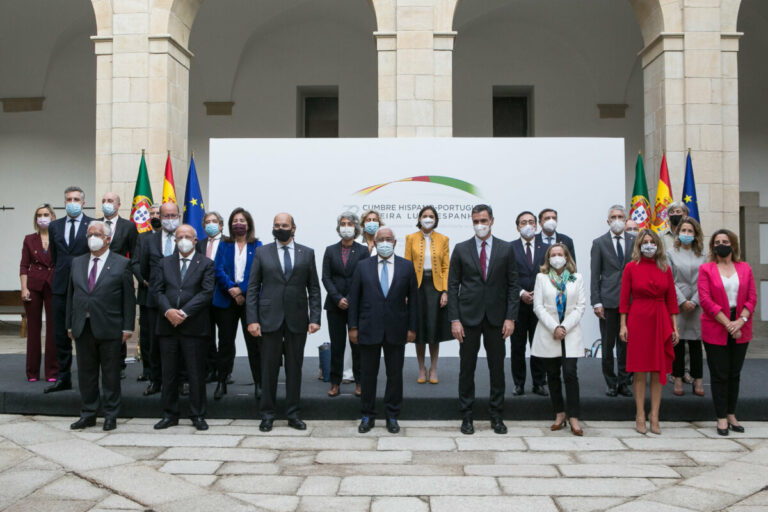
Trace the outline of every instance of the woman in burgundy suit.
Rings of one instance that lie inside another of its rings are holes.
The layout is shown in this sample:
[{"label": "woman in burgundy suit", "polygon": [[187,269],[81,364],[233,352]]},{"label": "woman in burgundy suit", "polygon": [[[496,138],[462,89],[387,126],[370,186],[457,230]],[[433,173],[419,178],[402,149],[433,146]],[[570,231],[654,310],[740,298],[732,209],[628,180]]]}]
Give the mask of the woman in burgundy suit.
[{"label": "woman in burgundy suit", "polygon": [[756,286],[752,271],[748,263],[740,261],[738,239],[735,233],[722,229],[714,233],[709,242],[709,261],[700,267],[698,283],[699,299],[702,310],[701,319],[701,328],[711,379],[712,393],[717,420],[717,434],[727,436],[730,430],[740,433],[745,431],[734,415],[739,393],[740,374],[749,342],[753,334],[753,315],[757,304]]},{"label": "woman in burgundy suit", "polygon": [[58,372],[52,310],[52,286],[53,267],[49,247],[48,225],[55,217],[52,206],[45,204],[35,210],[34,221],[35,232],[26,236],[23,243],[20,267],[21,297],[24,304],[28,324],[27,343],[26,374],[29,381],[34,382],[40,379],[42,314],[44,307],[46,316],[45,377],[49,382],[55,382]]},{"label": "woman in burgundy suit", "polygon": [[645,405],[646,380],[650,372],[651,408],[649,416],[651,433],[660,434],[659,415],[662,387],[666,382],[667,373],[671,373],[675,346],[679,340],[676,318],[679,312],[673,275],[667,262],[664,247],[658,235],[649,229],[644,229],[637,236],[632,255],[632,261],[626,265],[623,273],[619,311],[621,324],[620,331],[621,340],[628,343],[626,368],[628,372],[634,372],[634,388],[636,407],[636,431],[646,434]]}]

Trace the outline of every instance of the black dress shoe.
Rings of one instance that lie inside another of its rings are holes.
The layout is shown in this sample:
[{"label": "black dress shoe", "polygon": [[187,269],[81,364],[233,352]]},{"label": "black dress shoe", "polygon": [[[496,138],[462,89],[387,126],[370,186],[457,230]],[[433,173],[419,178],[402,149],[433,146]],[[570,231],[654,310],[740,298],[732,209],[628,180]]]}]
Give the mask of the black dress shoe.
[{"label": "black dress shoe", "polygon": [[472,417],[465,416],[462,421],[461,429],[460,429],[462,433],[466,435],[470,435],[474,434],[473,420]]},{"label": "black dress shoe", "polygon": [[179,392],[180,396],[188,396],[190,392],[190,387],[188,382],[184,382],[184,383],[180,385],[180,387]]},{"label": "black dress shoe", "polygon": [[744,427],[740,425],[736,425],[729,423],[728,425],[728,429],[738,433],[744,433],[745,431]]},{"label": "black dress shoe", "polygon": [[533,393],[542,396],[548,396],[548,392],[544,386],[534,386],[532,390]]},{"label": "black dress shoe", "polygon": [[723,436],[727,436],[729,435],[729,431],[728,428],[720,429],[722,428],[716,428],[717,432],[718,435]]},{"label": "black dress shoe", "polygon": [[93,415],[89,417],[82,417],[78,420],[70,425],[70,429],[74,430],[78,430],[83,429],[88,427],[92,427],[96,425],[96,419]]},{"label": "black dress shoe", "polygon": [[608,387],[605,394],[609,397],[616,397],[618,394],[617,388],[612,387]]},{"label": "black dress shoe", "polygon": [[262,419],[259,426],[259,430],[262,432],[269,432],[272,430],[273,426],[273,419]]},{"label": "black dress shoe", "polygon": [[358,427],[358,432],[362,434],[367,433],[375,426],[375,420],[367,416],[363,416],[360,423]]},{"label": "black dress shoe", "polygon": [[618,394],[619,394],[625,397],[631,397],[634,395],[633,394],[629,387],[625,384],[624,384],[618,387]]},{"label": "black dress shoe", "polygon": [[137,382],[145,382],[149,381],[149,376],[144,374],[140,374],[137,378]]},{"label": "black dress shoe", "polygon": [[67,381],[63,381],[57,380],[56,382],[49,386],[44,389],[44,393],[49,393],[67,390],[71,390],[72,388],[71,382]]},{"label": "black dress shoe", "polygon": [[214,400],[220,400],[223,396],[223,395],[227,394],[227,385],[226,381],[220,381],[217,385],[217,386],[214,392],[214,397],[213,395]]},{"label": "black dress shoe", "polygon": [[305,422],[298,418],[288,419],[288,426],[297,430],[306,430],[307,426],[306,426]]},{"label": "black dress shoe", "polygon": [[398,422],[396,418],[388,418],[386,424],[388,433],[396,434],[400,432],[400,427]]},{"label": "black dress shoe", "polygon": [[200,416],[199,417],[195,417],[191,418],[192,423],[195,428],[199,431],[209,430],[208,429],[209,427],[207,423],[204,418],[205,417]]},{"label": "black dress shoe", "polygon": [[516,396],[520,396],[524,394],[524,387],[520,385],[516,385],[514,386],[513,395]]},{"label": "black dress shoe", "polygon": [[212,370],[207,374],[206,379],[206,383],[210,383],[219,381],[218,377],[217,372],[216,370]]},{"label": "black dress shoe", "polygon": [[143,394],[145,396],[149,396],[160,392],[161,388],[160,384],[152,382],[151,382],[144,391]]},{"label": "black dress shoe", "polygon": [[105,418],[103,426],[103,430],[106,431],[111,431],[116,429],[116,419],[114,418]]},{"label": "black dress shoe", "polygon": [[508,430],[501,417],[495,417],[491,419],[491,426],[495,434],[507,434]]},{"label": "black dress shoe", "polygon": [[227,384],[233,384],[234,382],[233,378],[232,377],[232,373],[228,374],[226,380]]},{"label": "black dress shoe", "polygon": [[166,429],[170,427],[178,425],[178,419],[174,419],[165,417],[158,422],[154,425],[154,430],[161,430]]}]

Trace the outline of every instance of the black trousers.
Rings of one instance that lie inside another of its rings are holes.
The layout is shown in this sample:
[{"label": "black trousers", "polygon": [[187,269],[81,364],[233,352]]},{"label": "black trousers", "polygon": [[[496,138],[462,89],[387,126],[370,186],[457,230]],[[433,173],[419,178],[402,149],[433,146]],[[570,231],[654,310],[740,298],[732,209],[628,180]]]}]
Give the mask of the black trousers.
[{"label": "black trousers", "polygon": [[262,393],[260,401],[260,414],[262,419],[274,419],[275,411],[277,384],[281,363],[284,355],[284,361],[286,381],[286,415],[288,419],[299,419],[300,407],[301,382],[304,348],[308,332],[294,333],[289,330],[284,322],[279,330],[263,334],[261,344],[261,379]]},{"label": "black trousers", "polygon": [[152,373],[151,368],[151,338],[150,331],[152,323],[149,320],[149,314],[146,306],[141,305],[139,309],[139,346],[142,364],[142,374],[148,378],[151,378]]},{"label": "black trousers", "polygon": [[206,412],[205,366],[206,360],[207,336],[175,336],[158,336],[162,359],[162,397],[164,412],[164,417],[175,419],[179,417],[179,384],[181,377],[180,359],[184,362],[186,367],[190,390],[189,397],[189,411],[191,417],[205,416]]},{"label": "black trousers", "polygon": [[218,370],[218,353],[216,339],[216,331],[218,326],[216,320],[216,310],[219,309],[211,305],[210,310],[210,325],[211,327],[208,339],[206,357],[206,375]]},{"label": "black trousers", "polygon": [[490,394],[489,409],[491,417],[502,417],[505,387],[504,360],[506,355],[505,340],[502,336],[502,327],[493,325],[484,317],[482,324],[475,326],[464,326],[465,336],[464,340],[460,347],[459,403],[461,412],[463,416],[471,415],[475,397],[475,373],[481,338],[487,355],[487,361],[490,377]]},{"label": "black trousers", "polygon": [[[511,369],[514,385],[524,387],[526,379],[526,366],[525,361],[526,345],[532,344],[534,334],[538,321],[538,319],[533,311],[533,306],[520,301],[518,319],[515,323],[515,329],[513,333],[510,337],[510,343]],[[531,378],[534,386],[543,386],[546,382],[546,373],[544,365],[540,359],[532,355],[530,358]]]},{"label": "black trousers", "polygon": [[261,386],[261,368],[260,345],[259,339],[252,336],[247,330],[245,305],[232,304],[227,308],[213,308],[218,332],[219,343],[215,367],[218,372],[219,380],[223,380],[232,373],[236,352],[236,340],[238,323],[240,324],[245,340],[248,354],[249,364],[254,384]]},{"label": "black trousers", "polygon": [[[90,321],[86,320],[84,331],[79,338],[75,341],[78,370],[78,383],[82,401],[81,417],[95,417],[99,408],[103,403],[104,418],[116,418],[120,409],[121,397],[120,363],[121,357],[121,339],[96,339],[91,330]],[[99,380],[100,372],[104,398],[102,403],[99,386]]]},{"label": "black trousers", "polygon": [[155,332],[157,327],[158,315],[158,310],[154,307],[145,306],[149,325],[148,331],[150,346],[149,356],[151,373],[151,381],[158,384],[162,383],[163,376],[162,369],[162,362],[160,342],[159,338]]},{"label": "black trousers", "polygon": [[[627,344],[623,342],[619,339],[620,324],[620,316],[618,308],[604,308],[605,320],[600,319],[599,323],[601,335],[602,353],[602,369],[605,381],[609,388],[617,388],[618,386],[630,384],[630,375],[626,370],[626,352]],[[618,362],[618,374],[614,372],[614,346],[616,350]]]},{"label": "black trousers", "polygon": [[[580,411],[579,384],[577,370],[578,358],[565,358],[564,364],[562,356],[553,358],[545,358],[541,359],[544,363],[548,380],[551,401],[554,413],[557,414],[563,412],[569,417],[580,418]],[[563,401],[562,388],[562,382],[564,379],[565,385],[566,402]],[[561,370],[563,375],[561,381]]]},{"label": "black trousers", "polygon": [[[347,344],[348,320],[348,312],[344,310],[339,311],[333,310],[326,310],[331,347],[331,368],[330,379],[331,383],[337,385],[341,383],[344,369],[344,356]],[[360,382],[361,368],[359,346],[350,342],[349,344],[352,356],[353,372],[355,382]]]},{"label": "black trousers", "polygon": [[386,374],[387,378],[384,399],[387,418],[399,418],[403,397],[403,372],[405,345],[388,343],[385,339],[383,344],[365,345],[359,345],[360,360],[361,406],[362,414],[374,419],[376,415],[375,400],[376,402],[377,381],[382,350],[383,350]]},{"label": "black trousers", "polygon": [[749,343],[736,343],[729,334],[726,346],[705,343],[708,365],[710,372],[712,395],[717,418],[725,418],[730,414],[735,414],[736,407],[738,399],[740,383],[740,375]]},{"label": "black trousers", "polygon": [[68,337],[66,327],[66,295],[52,294],[52,301],[54,333],[56,347],[56,355],[59,367],[58,374],[58,380],[67,383],[71,383],[72,346],[71,339]]},{"label": "black trousers", "polygon": [[703,378],[702,340],[687,340],[681,339],[679,343],[674,348],[673,376],[680,378],[684,377],[685,371],[685,346],[688,345],[690,360],[690,374],[693,379]]}]

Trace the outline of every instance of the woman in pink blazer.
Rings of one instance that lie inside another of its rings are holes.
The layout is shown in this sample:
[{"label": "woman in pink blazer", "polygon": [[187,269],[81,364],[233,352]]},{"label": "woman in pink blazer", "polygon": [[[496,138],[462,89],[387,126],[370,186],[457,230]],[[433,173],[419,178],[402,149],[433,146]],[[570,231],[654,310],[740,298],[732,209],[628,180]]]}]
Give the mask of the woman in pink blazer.
[{"label": "woman in pink blazer", "polygon": [[748,344],[752,337],[752,318],[757,302],[756,287],[752,271],[748,263],[740,261],[738,239],[735,233],[725,229],[714,232],[709,244],[709,261],[700,267],[698,282],[700,305],[702,309],[701,328],[711,378],[713,398],[717,420],[717,434],[727,436],[730,430],[743,434],[744,430],[736,418],[735,411],[739,393],[740,375]]}]

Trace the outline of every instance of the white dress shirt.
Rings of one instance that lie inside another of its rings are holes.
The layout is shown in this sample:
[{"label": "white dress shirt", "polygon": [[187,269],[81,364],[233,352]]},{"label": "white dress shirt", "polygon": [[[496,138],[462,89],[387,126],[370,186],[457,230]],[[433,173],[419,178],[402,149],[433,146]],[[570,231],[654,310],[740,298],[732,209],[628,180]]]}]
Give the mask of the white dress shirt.
[{"label": "white dress shirt", "polygon": [[[186,259],[188,260],[187,265],[187,271],[189,271],[194,255],[194,249],[188,256],[184,256],[178,251],[179,261],[179,271],[183,268],[184,261],[182,260]],[[183,310],[179,309],[180,313],[186,318],[188,316]],[[167,310],[166,313],[167,315]]]},{"label": "white dress shirt", "polygon": [[110,231],[110,237],[113,238],[116,232],[119,215],[115,215],[112,219],[109,219],[105,217],[100,220],[103,222],[109,227]]},{"label": "white dress shirt", "polygon": [[555,231],[551,236],[547,235],[542,229],[541,234],[542,240],[544,244],[551,245],[557,243],[557,234]]},{"label": "white dress shirt", "polygon": [[[490,236],[485,240],[486,244],[486,273],[489,268],[490,260],[492,245],[493,236]],[[479,258],[482,251],[482,246],[483,240],[475,236],[476,245],[478,256]]]},{"label": "white dress shirt", "polygon": [[295,246],[294,241],[292,238],[289,243],[285,244],[281,242],[277,241],[276,244],[279,259],[281,267],[285,273],[284,257],[285,251],[284,247],[288,247],[288,250],[290,254],[291,264],[294,269],[296,261],[295,258]]},{"label": "white dress shirt", "polygon": [[737,308],[737,299],[739,287],[740,282],[739,281],[738,273],[735,272],[732,276],[726,277],[721,274],[722,283],[725,289],[729,304],[730,308]]},{"label": "white dress shirt", "polygon": [[90,278],[90,274],[93,270],[94,264],[97,265],[96,274],[96,278],[94,282],[97,282],[100,275],[104,267],[105,260],[106,260],[108,255],[108,251],[98,257],[99,262],[94,262],[95,257],[92,252],[89,257],[88,274],[88,279]]},{"label": "white dress shirt", "polygon": [[235,281],[238,285],[244,280],[244,276],[245,268],[247,263],[248,245],[244,244],[241,250],[236,241],[235,243],[235,253],[234,257],[235,277]]},{"label": "white dress shirt", "polygon": [[622,232],[620,235],[616,235],[612,232],[610,232],[611,236],[612,246],[613,244],[614,251],[618,258],[618,252],[616,249],[616,244],[617,242],[616,237],[618,236],[619,238],[618,242],[622,249],[626,258],[627,250],[625,240],[625,234]]},{"label": "white dress shirt", "polygon": [[431,272],[432,266],[431,240],[431,233],[426,234],[422,232],[425,242],[425,248],[424,259],[423,270],[430,270]]},{"label": "white dress shirt", "polygon": [[[71,224],[72,217],[67,216],[65,226],[65,233],[64,231],[65,240],[68,246],[73,242],[69,239]],[[82,212],[79,216],[74,218],[75,223],[75,236],[77,236],[78,231],[83,218]]]},{"label": "white dress shirt", "polygon": [[389,266],[387,268],[388,272],[388,288],[391,288],[392,283],[395,270],[394,267],[394,254],[389,259],[385,259],[378,255],[378,263],[377,267],[378,271],[379,282],[381,282],[381,278],[382,270],[385,263]]},{"label": "white dress shirt", "polygon": [[210,259],[215,260],[217,252],[222,236],[220,232],[218,235],[213,238],[209,237],[206,241],[204,255],[207,255],[207,250],[212,240],[214,245],[212,246]]},{"label": "white dress shirt", "polygon": [[161,232],[161,251],[164,257],[165,255],[166,257],[165,250],[167,239],[170,237],[172,241],[171,242],[172,252],[175,248],[175,233],[168,233],[164,228]]}]

